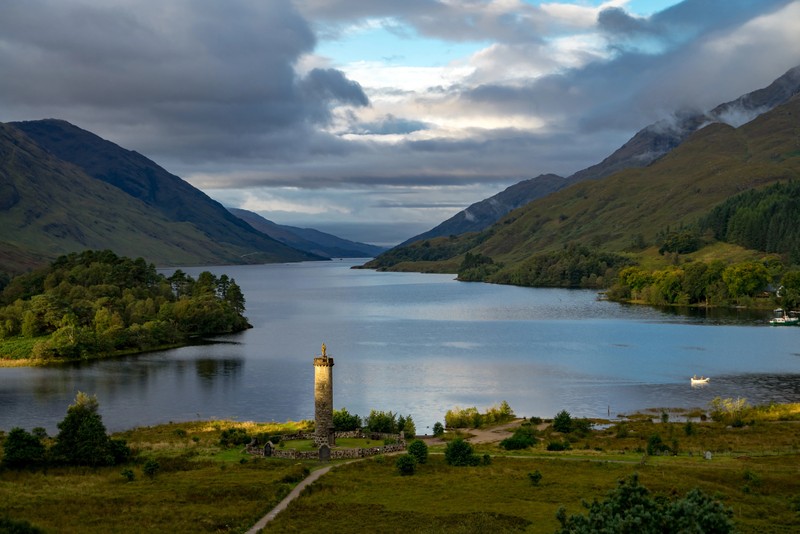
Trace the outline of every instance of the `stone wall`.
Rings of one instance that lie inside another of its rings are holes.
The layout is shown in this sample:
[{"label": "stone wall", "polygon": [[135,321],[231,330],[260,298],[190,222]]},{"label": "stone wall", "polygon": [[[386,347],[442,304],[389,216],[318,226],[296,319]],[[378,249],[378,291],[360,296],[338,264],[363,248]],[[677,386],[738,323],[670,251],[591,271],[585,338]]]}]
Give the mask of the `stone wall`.
[{"label": "stone wall", "polygon": [[[330,459],[356,459],[406,450],[406,443],[402,434],[366,433],[359,430],[348,432],[337,432],[335,437],[371,439],[377,440],[394,439],[399,442],[393,444],[362,448],[330,448]],[[299,451],[289,448],[277,448],[271,444],[261,446],[252,442],[245,447],[245,452],[258,456],[269,456],[277,458],[301,460],[312,460],[321,458],[319,450],[309,451]],[[313,439],[315,434],[297,434],[295,439]],[[284,444],[292,440],[283,439]]]}]

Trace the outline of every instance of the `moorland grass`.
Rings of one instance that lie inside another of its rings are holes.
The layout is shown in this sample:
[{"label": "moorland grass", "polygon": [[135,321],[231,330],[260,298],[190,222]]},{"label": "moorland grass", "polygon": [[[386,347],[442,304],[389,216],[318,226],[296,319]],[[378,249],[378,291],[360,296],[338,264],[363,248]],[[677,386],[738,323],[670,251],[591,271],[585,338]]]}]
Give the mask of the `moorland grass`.
[{"label": "moorland grass", "polygon": [[[450,467],[444,462],[444,444],[431,441],[428,463],[417,466],[414,476],[400,476],[392,456],[380,456],[353,463],[339,465],[312,485],[268,526],[267,532],[552,532],[557,528],[556,511],[563,505],[569,514],[583,513],[582,500],[602,499],[622,479],[638,472],[641,483],[656,495],[674,499],[697,487],[731,507],[741,533],[800,531],[800,424],[797,420],[800,404],[752,410],[749,423],[739,428],[712,421],[695,421],[687,434],[685,421],[663,423],[646,416],[615,422],[606,428],[577,435],[556,433],[549,429],[537,431],[537,445],[523,451],[505,451],[496,443],[475,445],[477,455],[490,454],[491,464],[473,467]],[[244,532],[278,502],[307,471],[322,466],[317,462],[255,458],[242,454],[241,447],[220,446],[221,431],[235,426],[251,433],[290,433],[308,429],[310,422],[280,424],[203,421],[140,428],[114,435],[127,440],[138,455],[138,462],[111,468],[52,468],[42,471],[3,471],[0,475],[0,516],[30,523],[49,532]],[[656,432],[677,453],[651,457],[645,454],[649,437]],[[554,439],[570,441],[571,451],[548,452],[545,443]],[[142,471],[145,460],[154,458],[160,467],[152,479]],[[528,475],[537,470],[543,477],[535,486]],[[135,478],[129,483],[120,471],[130,468]],[[712,452],[712,460],[705,459],[704,451]]]}]

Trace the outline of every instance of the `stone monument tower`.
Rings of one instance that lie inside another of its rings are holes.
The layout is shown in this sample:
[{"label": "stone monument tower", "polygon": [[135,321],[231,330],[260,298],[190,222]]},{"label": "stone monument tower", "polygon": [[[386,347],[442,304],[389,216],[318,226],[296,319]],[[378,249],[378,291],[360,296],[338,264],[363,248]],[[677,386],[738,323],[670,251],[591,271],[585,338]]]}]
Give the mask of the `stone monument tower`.
[{"label": "stone monument tower", "polygon": [[333,380],[332,369],[334,362],[332,357],[328,356],[325,344],[323,342],[320,355],[314,358],[315,382],[315,442],[317,446],[327,445],[328,447],[335,445],[335,441],[333,421]]}]

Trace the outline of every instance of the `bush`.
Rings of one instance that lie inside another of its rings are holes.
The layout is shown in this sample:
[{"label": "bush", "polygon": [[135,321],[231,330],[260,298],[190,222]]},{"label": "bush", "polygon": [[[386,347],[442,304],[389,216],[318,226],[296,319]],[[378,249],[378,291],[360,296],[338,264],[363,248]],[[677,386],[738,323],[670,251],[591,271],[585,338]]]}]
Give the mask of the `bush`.
[{"label": "bush", "polygon": [[130,469],[123,469],[120,474],[128,482],[133,482],[135,479],[135,473]]},{"label": "bush", "polygon": [[406,476],[413,475],[415,472],[417,463],[417,459],[413,455],[409,454],[405,454],[398,457],[395,463],[395,467],[396,466],[401,475]]},{"label": "bush", "polygon": [[571,445],[567,439],[562,441],[550,441],[547,446],[547,451],[563,451],[571,449]]},{"label": "bush", "polygon": [[655,455],[659,455],[670,452],[671,450],[669,446],[665,444],[659,434],[656,433],[650,436],[648,440],[647,449],[647,454],[651,456]]},{"label": "bush", "polygon": [[444,434],[445,430],[444,427],[441,422],[436,422],[433,427],[433,436],[436,437],[440,437]]},{"label": "bush", "polygon": [[471,466],[478,465],[480,461],[476,455],[474,455],[472,445],[460,438],[457,438],[447,444],[445,451],[445,459],[448,465],[457,466]]},{"label": "bush", "polygon": [[416,440],[410,444],[408,448],[408,453],[414,457],[419,464],[424,464],[427,462],[428,454],[428,447],[422,440]]},{"label": "bush", "polygon": [[34,467],[43,464],[45,459],[45,448],[38,437],[21,428],[17,427],[11,430],[5,439],[3,446],[4,452],[2,466],[14,469],[18,469],[28,467]]},{"label": "bush", "polygon": [[517,428],[512,436],[501,441],[500,446],[507,450],[518,450],[527,448],[532,446],[536,443],[535,430],[529,423],[525,423],[518,428]]},{"label": "bush", "polygon": [[220,445],[227,447],[246,444],[250,442],[252,438],[250,437],[245,429],[237,427],[233,427],[225,429],[221,432]]},{"label": "bush", "polygon": [[652,498],[647,489],[639,484],[638,477],[635,473],[627,480],[621,480],[617,488],[602,502],[595,500],[590,504],[584,503],[588,510],[588,516],[580,515],[567,516],[564,508],[559,508],[556,517],[562,527],[555,534],[586,534],[598,532],[655,532],[667,534],[690,532],[712,532],[720,534],[735,532],[734,524],[731,519],[732,511],[695,488],[683,498],[671,502],[662,498]]},{"label": "bush", "polygon": [[537,486],[539,485],[542,478],[542,475],[539,470],[535,470],[533,473],[529,472],[528,475],[530,481],[533,486]]},{"label": "bush", "polygon": [[158,461],[153,459],[151,459],[146,461],[142,469],[143,473],[150,478],[153,479],[157,473],[160,469],[160,465]]},{"label": "bush", "polygon": [[552,426],[555,431],[563,433],[568,433],[572,431],[573,427],[573,423],[572,418],[569,412],[565,410],[563,410],[557,414],[553,420]]}]

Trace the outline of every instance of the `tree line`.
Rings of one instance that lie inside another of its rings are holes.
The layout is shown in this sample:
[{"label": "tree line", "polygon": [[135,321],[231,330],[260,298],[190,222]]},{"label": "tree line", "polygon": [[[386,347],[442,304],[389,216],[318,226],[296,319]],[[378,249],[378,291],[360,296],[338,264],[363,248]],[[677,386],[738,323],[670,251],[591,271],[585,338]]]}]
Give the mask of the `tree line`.
[{"label": "tree line", "polygon": [[[752,306],[756,299],[769,297],[768,303],[788,308],[797,308],[800,304],[800,270],[788,269],[777,259],[767,258],[761,261],[750,261],[728,265],[719,259],[709,262],[695,261],[654,271],[650,271],[633,266],[622,269],[607,294],[610,299],[620,301],[634,300],[654,305],[711,306],[745,305]],[[774,291],[775,299],[771,299]]]},{"label": "tree line", "polygon": [[747,248],[768,253],[786,254],[792,263],[800,263],[800,187],[800,182],[790,181],[786,183],[778,183],[760,190],[752,189],[733,196],[714,208],[699,224],[700,231],[711,230],[716,239],[740,245]]},{"label": "tree line", "polygon": [[74,253],[59,257],[48,267],[12,278],[0,294],[0,341],[27,340],[31,343],[30,357],[42,361],[90,358],[122,351],[140,351],[162,346],[185,343],[189,337],[240,331],[249,327],[244,315],[245,299],[239,286],[226,275],[216,276],[209,272],[202,272],[196,280],[179,269],[169,277],[157,272],[154,264],[147,264],[142,258],[132,259],[118,256],[109,250]]}]

